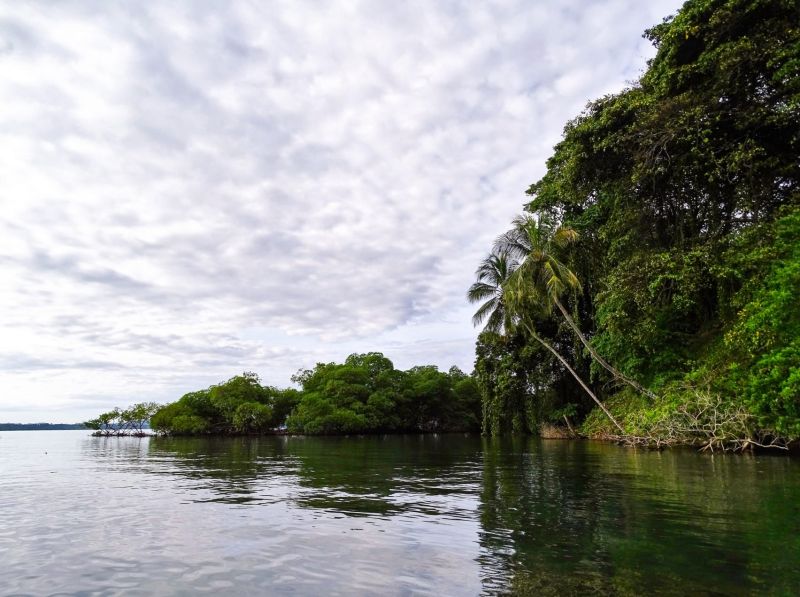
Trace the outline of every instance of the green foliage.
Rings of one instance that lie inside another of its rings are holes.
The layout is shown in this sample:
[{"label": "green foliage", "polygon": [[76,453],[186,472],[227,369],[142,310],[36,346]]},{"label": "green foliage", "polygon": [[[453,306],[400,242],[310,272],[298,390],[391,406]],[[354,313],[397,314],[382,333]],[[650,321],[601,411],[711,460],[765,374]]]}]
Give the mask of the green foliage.
[{"label": "green foliage", "polygon": [[268,428],[272,419],[272,410],[269,406],[256,402],[246,402],[237,406],[232,419],[233,426],[239,433],[245,433],[262,431]]},{"label": "green foliage", "polygon": [[99,415],[95,418],[84,422],[84,425],[89,429],[95,430],[97,435],[109,435],[116,432],[119,428],[119,416],[121,412],[119,408],[116,408],[111,411],[106,412]]},{"label": "green foliage", "polygon": [[310,434],[441,431],[451,431],[477,429],[480,404],[476,385],[472,379],[456,368],[445,374],[433,366],[415,367],[407,371],[395,370],[390,360],[379,353],[349,355],[344,364],[318,364],[314,369],[301,372],[293,378],[302,384],[302,390],[297,408],[287,420],[289,431]]},{"label": "green foliage", "polygon": [[279,389],[262,385],[254,373],[246,373],[204,390],[187,393],[177,401],[160,408],[151,418],[151,427],[159,433],[176,435],[265,433],[286,428],[289,432],[308,434],[339,434],[384,432],[463,431],[479,428],[480,397],[474,379],[454,367],[446,374],[434,367],[415,367],[408,371],[396,370],[390,360],[380,353],[351,354],[343,364],[320,363],[314,369],[301,371],[292,378],[302,389]]},{"label": "green foliage", "polygon": [[246,403],[267,403],[270,398],[269,389],[261,386],[258,376],[251,372],[246,372],[241,375],[233,377],[225,383],[213,386],[209,390],[209,398],[211,406],[229,423],[233,423],[235,413],[240,406]]},{"label": "green foliage", "polygon": [[138,435],[143,434],[144,426],[159,409],[161,406],[154,402],[143,402],[135,404],[124,410],[120,414],[120,422],[123,428],[127,429],[131,434]]},{"label": "green foliage", "polygon": [[[584,412],[590,408],[583,400],[584,396],[574,379],[562,369],[552,355],[540,345],[526,336],[523,328],[517,328],[512,335],[503,337],[490,333],[480,334],[477,342],[474,378],[481,398],[482,410],[482,430],[484,434],[496,436],[512,433],[536,433],[543,422],[550,420],[552,411],[577,398],[582,401],[580,411]],[[559,351],[575,359],[574,347],[568,336],[558,333],[555,327],[545,322],[540,325]],[[581,372],[586,373],[585,362]]]},{"label": "green foliage", "polygon": [[[183,434],[190,433],[203,432],[209,423],[200,416],[192,414],[194,412],[183,402],[176,402],[164,406],[155,413],[150,421],[151,428],[158,433],[166,433],[171,432]],[[189,420],[192,417],[193,421]]]},{"label": "green foliage", "polygon": [[272,424],[276,426],[284,424],[288,416],[297,406],[301,400],[301,396],[300,392],[292,388],[285,389],[273,389],[271,406],[272,408]]},{"label": "green foliage", "polygon": [[[573,315],[599,354],[628,376],[659,390],[659,400],[641,400],[609,383],[607,374],[595,366],[593,388],[631,433],[656,428],[679,412],[692,413],[701,396],[723,401],[716,411],[748,417],[747,432],[800,438],[800,248],[800,13],[792,0],[688,0],[678,14],[645,33],[658,50],[641,80],[621,93],[599,99],[567,125],[543,178],[530,187],[527,209],[536,221],[577,230],[579,238],[560,262],[580,278],[582,289],[572,300]],[[522,363],[518,341],[488,345],[479,339],[475,366],[484,401],[484,429],[494,433],[511,429],[512,403],[542,404],[548,419],[566,403],[577,403],[579,415],[588,411],[586,400],[577,393],[564,397],[563,374],[556,369],[548,378],[541,364]],[[558,327],[540,332],[581,370],[581,351],[569,350]],[[582,426],[586,433],[611,433],[601,413],[591,413]]]},{"label": "green foliage", "polygon": [[561,419],[575,416],[577,413],[577,405],[574,403],[568,403],[562,407],[557,409],[552,410],[549,414],[550,420],[554,422],[560,422]]},{"label": "green foliage", "polygon": [[135,435],[140,436],[144,434],[144,427],[161,406],[153,402],[141,402],[133,405],[123,410],[117,407],[110,411],[101,414],[94,419],[85,422],[84,426],[95,431],[93,435],[106,436]]},{"label": "green foliage", "polygon": [[509,316],[503,296],[503,286],[509,279],[519,264],[505,251],[500,250],[493,252],[482,261],[476,271],[476,282],[472,284],[467,293],[467,297],[470,303],[482,302],[472,319],[474,325],[480,325],[486,322],[485,330],[494,333],[500,333],[509,326]]},{"label": "green foliage", "polygon": [[293,394],[262,386],[257,374],[246,372],[222,383],[203,390],[187,393],[176,402],[163,407],[155,413],[151,420],[151,427],[159,433],[179,435],[188,435],[204,433],[250,433],[263,431],[283,423],[294,401]]},{"label": "green foliage", "polygon": [[[646,398],[628,389],[626,389],[606,399],[605,404],[617,420],[623,422],[627,434],[635,433],[638,429],[631,425],[631,420],[642,413],[646,413],[650,416],[657,417],[664,412],[672,412],[674,406],[669,399],[660,398],[655,405]],[[605,415],[598,409],[594,409],[586,417],[581,426],[581,433],[591,437],[600,437],[615,436],[619,434]]]},{"label": "green foliage", "polygon": [[741,291],[732,297],[732,303],[740,309],[723,338],[724,353],[714,356],[728,366],[714,383],[721,387],[736,387],[750,409],[759,416],[761,425],[792,437],[800,437],[800,309],[797,304],[800,293],[800,212],[796,211],[768,226],[761,226],[761,241],[768,240],[765,251],[752,253],[760,261],[758,274],[745,283]]}]

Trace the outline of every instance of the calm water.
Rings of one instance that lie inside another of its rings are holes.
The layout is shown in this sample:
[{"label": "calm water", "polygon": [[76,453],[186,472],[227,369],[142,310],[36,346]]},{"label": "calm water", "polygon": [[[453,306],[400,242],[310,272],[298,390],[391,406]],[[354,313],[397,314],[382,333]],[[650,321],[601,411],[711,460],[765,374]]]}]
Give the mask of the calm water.
[{"label": "calm water", "polygon": [[96,439],[81,431],[0,432],[0,594],[159,594],[434,595],[521,594],[800,594],[800,461],[774,456],[708,456],[686,451],[643,452],[594,443],[524,440],[492,443],[474,436],[405,436],[358,438]]}]

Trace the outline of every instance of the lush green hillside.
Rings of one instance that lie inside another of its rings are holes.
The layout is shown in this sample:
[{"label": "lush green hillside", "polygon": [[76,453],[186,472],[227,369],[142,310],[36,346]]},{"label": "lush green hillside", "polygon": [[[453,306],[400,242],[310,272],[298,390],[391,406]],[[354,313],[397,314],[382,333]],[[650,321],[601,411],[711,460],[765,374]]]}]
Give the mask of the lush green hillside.
[{"label": "lush green hillside", "polygon": [[482,391],[484,429],[491,434],[536,430],[547,421],[582,423],[586,434],[630,435],[632,441],[742,447],[746,441],[766,442],[800,437],[800,79],[800,10],[794,0],[689,0],[677,15],[645,33],[658,50],[639,82],[623,92],[597,100],[567,126],[542,179],[531,186],[525,212],[499,240],[480,268],[469,298],[482,306],[475,322],[487,326],[477,345],[476,375]]}]

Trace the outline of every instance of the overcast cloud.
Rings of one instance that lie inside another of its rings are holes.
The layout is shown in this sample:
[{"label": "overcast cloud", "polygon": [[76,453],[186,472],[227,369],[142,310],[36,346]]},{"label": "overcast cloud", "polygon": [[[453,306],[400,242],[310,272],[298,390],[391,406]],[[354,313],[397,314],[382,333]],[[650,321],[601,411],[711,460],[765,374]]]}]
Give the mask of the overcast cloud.
[{"label": "overcast cloud", "polygon": [[640,33],[678,8],[678,0],[529,0],[493,2],[132,2],[6,2],[0,10],[0,421],[77,421],[111,407],[147,399],[167,401],[245,370],[256,370],[268,384],[287,385],[294,371],[355,352],[382,351],[401,368],[423,363],[471,369],[475,335],[464,295],[479,259],[525,201],[524,190],[539,177],[563,127],[591,99],[619,90],[641,73],[653,51]]}]

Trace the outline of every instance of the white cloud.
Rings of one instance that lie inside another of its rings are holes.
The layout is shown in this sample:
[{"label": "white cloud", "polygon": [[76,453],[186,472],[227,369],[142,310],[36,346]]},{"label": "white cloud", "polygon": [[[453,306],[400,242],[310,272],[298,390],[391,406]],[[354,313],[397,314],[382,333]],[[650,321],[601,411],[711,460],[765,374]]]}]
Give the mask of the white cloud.
[{"label": "white cloud", "polygon": [[463,298],[477,261],[524,201],[523,190],[543,173],[544,163],[564,124],[590,99],[622,87],[641,72],[651,51],[640,32],[679,7],[677,0],[449,3],[409,2],[256,3],[18,3],[0,8],[0,285],[0,420],[73,420],[142,398],[166,400],[250,368],[273,384],[285,385],[291,372],[320,360],[342,359],[351,351],[383,350],[400,366],[427,363],[471,369],[474,334]]}]

